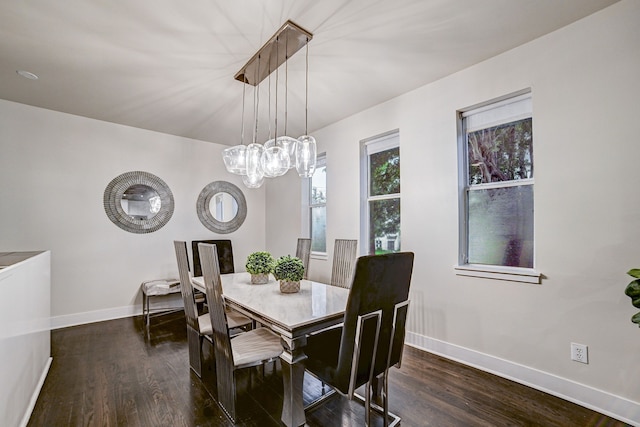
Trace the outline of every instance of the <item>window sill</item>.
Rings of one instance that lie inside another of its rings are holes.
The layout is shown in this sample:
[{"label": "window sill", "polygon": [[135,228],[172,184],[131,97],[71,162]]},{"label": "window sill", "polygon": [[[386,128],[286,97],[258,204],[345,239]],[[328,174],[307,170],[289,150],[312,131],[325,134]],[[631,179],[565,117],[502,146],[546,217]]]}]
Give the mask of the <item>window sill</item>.
[{"label": "window sill", "polygon": [[489,279],[502,280],[527,283],[537,284],[541,283],[542,274],[533,269],[524,268],[492,266],[475,264],[467,264],[463,265],[458,265],[454,266],[456,275],[462,276],[486,278]]},{"label": "window sill", "polygon": [[312,259],[322,260],[326,260],[328,259],[328,255],[327,253],[315,252],[311,252],[310,257]]}]

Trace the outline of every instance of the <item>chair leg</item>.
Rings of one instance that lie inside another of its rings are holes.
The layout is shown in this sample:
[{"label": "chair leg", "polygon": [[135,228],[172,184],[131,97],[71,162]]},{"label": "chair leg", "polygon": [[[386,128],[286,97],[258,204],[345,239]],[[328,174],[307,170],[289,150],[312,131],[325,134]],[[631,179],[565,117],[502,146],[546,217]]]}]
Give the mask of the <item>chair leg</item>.
[{"label": "chair leg", "polygon": [[372,384],[366,382],[365,387],[365,426],[369,427],[370,425],[371,427],[371,394]]},{"label": "chair leg", "polygon": [[[370,425],[370,411],[373,410],[384,418],[383,423],[384,427],[394,427],[399,425],[402,419],[396,414],[389,412],[388,407],[388,369],[378,378],[378,382],[382,381],[382,384],[375,386],[376,381],[372,381],[371,385],[368,382],[365,386],[366,395],[362,396],[356,393],[355,392],[354,397],[365,406],[365,425]],[[379,390],[382,398],[382,407],[375,402],[371,402],[369,395],[372,387],[375,395],[375,389]]]},{"label": "chair leg", "polygon": [[383,378],[382,397],[383,405],[384,427],[388,427],[388,417],[389,413],[388,406],[388,371],[387,369],[384,373]]},{"label": "chair leg", "polygon": [[150,323],[150,299],[149,295],[145,293],[144,298],[144,305],[146,312],[146,326],[149,327]]},{"label": "chair leg", "polygon": [[235,423],[237,419],[236,406],[236,396],[237,392],[236,385],[236,377],[234,367],[226,357],[220,357],[216,353],[216,372],[218,397],[217,402],[231,421]]},{"label": "chair leg", "polygon": [[202,358],[201,354],[203,341],[203,336],[197,331],[191,327],[187,326],[187,334],[189,350],[189,358],[190,368],[195,372],[198,377],[201,377],[202,373]]}]

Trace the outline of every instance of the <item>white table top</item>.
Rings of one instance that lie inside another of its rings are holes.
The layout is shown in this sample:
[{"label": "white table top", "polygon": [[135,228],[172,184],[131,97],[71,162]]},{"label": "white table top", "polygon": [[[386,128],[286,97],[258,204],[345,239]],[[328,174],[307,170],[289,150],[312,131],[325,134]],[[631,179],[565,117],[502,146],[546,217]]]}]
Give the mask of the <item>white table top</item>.
[{"label": "white table top", "polygon": [[[288,294],[279,292],[279,283],[271,275],[268,284],[251,284],[249,273],[221,274],[223,293],[226,303],[232,307],[254,318],[267,321],[273,329],[288,337],[294,337],[341,322],[344,314],[349,293],[347,289],[307,280],[301,280],[300,292]],[[195,288],[205,292],[203,277],[194,277],[192,280]]]}]

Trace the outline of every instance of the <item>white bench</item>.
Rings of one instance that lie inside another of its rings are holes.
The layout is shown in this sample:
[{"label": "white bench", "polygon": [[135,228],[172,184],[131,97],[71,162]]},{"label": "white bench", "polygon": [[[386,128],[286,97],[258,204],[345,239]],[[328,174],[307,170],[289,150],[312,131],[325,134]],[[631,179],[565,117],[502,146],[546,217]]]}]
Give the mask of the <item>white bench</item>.
[{"label": "white bench", "polygon": [[[152,310],[150,308],[150,303],[149,299],[152,297],[163,296],[176,293],[180,293],[181,291],[180,281],[177,279],[170,278],[168,279],[159,279],[142,282],[141,289],[143,295],[142,308],[144,320],[146,325],[149,326],[150,319]],[[153,311],[158,312],[175,311],[170,309],[162,308]]]}]

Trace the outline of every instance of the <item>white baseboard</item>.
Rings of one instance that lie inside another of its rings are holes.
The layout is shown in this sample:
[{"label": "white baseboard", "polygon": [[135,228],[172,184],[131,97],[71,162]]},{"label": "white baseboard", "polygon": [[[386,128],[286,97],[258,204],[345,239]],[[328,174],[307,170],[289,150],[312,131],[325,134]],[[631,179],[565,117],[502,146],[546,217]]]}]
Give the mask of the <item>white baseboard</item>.
[{"label": "white baseboard", "polygon": [[[51,328],[56,329],[73,326],[115,319],[136,316],[142,314],[142,305],[132,305],[126,306],[67,315],[55,316],[51,317]],[[164,298],[164,301],[151,303],[152,309],[177,309],[183,307],[181,296],[180,298]]]},{"label": "white baseboard", "polygon": [[456,361],[547,393],[606,415],[636,427],[640,427],[640,403],[632,401],[622,397],[542,371],[456,345],[407,331],[405,344],[409,345]]},{"label": "white baseboard", "polygon": [[21,421],[18,427],[25,427],[27,426],[41,390],[46,378],[52,362],[52,357],[49,357],[44,367],[40,377],[31,397],[28,405]]}]

